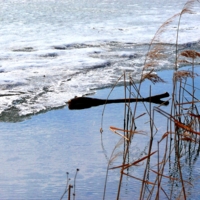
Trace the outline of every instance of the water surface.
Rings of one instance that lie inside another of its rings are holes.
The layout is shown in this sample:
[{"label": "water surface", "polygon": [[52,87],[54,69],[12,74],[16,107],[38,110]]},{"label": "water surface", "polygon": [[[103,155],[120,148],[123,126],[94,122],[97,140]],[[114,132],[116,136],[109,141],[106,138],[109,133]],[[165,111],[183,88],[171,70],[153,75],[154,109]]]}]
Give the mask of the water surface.
[{"label": "water surface", "polygon": [[[67,1],[43,0],[24,1],[22,0],[9,0],[0,2],[0,90],[0,114],[4,115],[11,111],[21,116],[32,114],[66,105],[66,103],[70,98],[93,92],[93,90],[110,86],[114,84],[124,71],[129,72],[136,82],[140,77],[144,62],[145,57],[151,40],[158,29],[168,18],[181,11],[186,1],[178,1],[174,0],[166,1],[141,1],[125,0],[112,1],[104,0],[100,2],[96,0],[86,0],[82,1],[74,0]],[[199,2],[192,7],[196,14],[183,16],[181,22],[178,49],[195,48],[199,50]],[[155,68],[157,70],[165,69],[174,67],[174,58],[178,18],[175,18],[157,38],[165,47],[165,58],[159,61]]]}]

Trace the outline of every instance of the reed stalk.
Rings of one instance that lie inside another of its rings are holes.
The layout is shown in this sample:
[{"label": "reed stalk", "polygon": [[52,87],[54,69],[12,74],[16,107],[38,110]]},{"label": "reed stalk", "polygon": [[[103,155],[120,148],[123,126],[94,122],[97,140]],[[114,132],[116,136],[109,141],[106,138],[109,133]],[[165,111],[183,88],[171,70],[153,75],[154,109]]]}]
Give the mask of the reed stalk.
[{"label": "reed stalk", "polygon": [[[195,78],[198,74],[195,74],[196,59],[200,57],[199,51],[188,49],[179,50],[179,38],[181,26],[181,21],[184,14],[192,14],[195,3],[199,3],[199,1],[193,0],[188,0],[183,7],[181,12],[174,15],[161,25],[150,42],[148,51],[145,58],[139,83],[135,83],[129,74],[129,85],[127,85],[126,76],[125,72],[120,78],[124,78],[124,100],[120,100],[124,102],[124,110],[123,129],[115,128],[111,127],[111,130],[121,136],[124,145],[117,145],[123,151],[122,155],[116,154],[116,145],[114,148],[108,161],[104,190],[103,199],[105,199],[108,174],[110,170],[120,170],[116,199],[120,199],[120,195],[122,191],[122,186],[124,181],[123,177],[126,176],[141,182],[139,197],[140,200],[147,199],[154,199],[158,200],[164,197],[167,199],[187,199],[188,195],[187,188],[192,185],[191,180],[187,180],[184,167],[188,167],[193,168],[193,164],[197,159],[199,155],[200,145],[200,117],[197,104],[200,102],[196,95]],[[166,49],[166,42],[162,44],[162,35],[175,21],[177,24],[177,29],[174,37],[175,43],[169,47],[174,48],[173,77],[172,76],[171,100],[169,109],[166,111],[157,105],[153,105],[152,89],[150,84],[149,91],[149,99],[148,97],[149,106],[147,106],[142,95],[142,83],[149,80],[151,84],[164,83],[165,81],[155,73],[157,65],[166,57],[165,53]],[[137,121],[145,116],[148,117],[149,129],[148,127],[149,140],[147,145],[143,151],[146,155],[139,158],[138,160],[130,161],[131,149],[134,139],[134,135],[137,131],[136,126]],[[157,127],[156,120],[157,115],[166,120],[166,131],[162,134]],[[131,174],[132,169],[140,163],[144,161],[141,177],[137,177]],[[121,158],[121,166],[110,167],[114,161],[113,154]],[[192,70],[180,70],[181,61],[190,65]],[[145,110],[145,114],[138,111],[138,104],[141,100]],[[107,104],[114,102],[108,98],[106,100]],[[118,134],[115,130],[122,131],[123,134]],[[135,102],[133,106],[130,102]],[[106,106],[105,104],[103,111],[104,112]],[[112,93],[115,86],[111,90]],[[161,139],[154,139],[159,137]],[[169,187],[165,188],[167,184]]]}]

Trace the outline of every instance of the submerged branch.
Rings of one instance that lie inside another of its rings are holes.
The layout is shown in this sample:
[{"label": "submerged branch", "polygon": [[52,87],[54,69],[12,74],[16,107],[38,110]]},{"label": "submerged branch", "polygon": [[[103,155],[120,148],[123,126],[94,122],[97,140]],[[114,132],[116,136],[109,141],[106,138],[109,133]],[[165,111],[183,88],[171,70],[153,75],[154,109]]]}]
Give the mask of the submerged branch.
[{"label": "submerged branch", "polygon": [[135,102],[149,102],[157,104],[168,105],[169,103],[169,101],[165,101],[161,100],[162,98],[169,97],[169,93],[167,92],[165,93],[153,96],[152,96],[145,98],[138,98],[120,99],[109,99],[111,100],[93,98],[87,97],[76,97],[68,101],[68,107],[70,110],[79,109],[84,109],[92,107],[106,104],[117,103]]}]

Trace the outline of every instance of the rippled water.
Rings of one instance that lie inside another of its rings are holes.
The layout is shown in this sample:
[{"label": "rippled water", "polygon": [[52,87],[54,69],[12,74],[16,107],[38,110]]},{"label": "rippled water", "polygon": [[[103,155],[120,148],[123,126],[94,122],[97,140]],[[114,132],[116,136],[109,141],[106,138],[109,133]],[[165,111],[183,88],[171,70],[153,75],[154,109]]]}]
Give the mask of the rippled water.
[{"label": "rippled water", "polygon": [[[76,199],[91,199],[102,199],[106,171],[107,163],[107,156],[109,157],[112,150],[120,137],[109,131],[109,125],[117,125],[121,126],[123,122],[122,117],[124,105],[111,105],[106,109],[103,126],[104,130],[102,137],[105,150],[102,148],[100,131],[101,123],[102,106],[92,109],[75,111],[71,111],[66,108],[64,109],[53,110],[46,113],[33,116],[31,119],[16,123],[1,123],[0,146],[0,156],[1,160],[0,175],[0,199],[5,200],[25,200],[30,199],[41,200],[39,199],[47,200],[60,199],[65,189],[66,183],[66,172],[68,172],[72,184],[77,167],[80,169],[77,176],[76,187]],[[118,171],[109,172],[107,199],[115,199],[119,175]],[[123,191],[123,197],[129,198],[130,194],[135,194],[137,190],[130,189],[133,185],[137,186],[136,182],[135,184],[127,185]],[[109,92],[109,88],[98,92],[97,97],[102,98]],[[118,88],[115,97],[123,95],[123,88]],[[139,145],[134,143],[136,156],[139,151]]]},{"label": "rippled water", "polygon": [[[66,172],[69,172],[69,176],[72,184],[77,167],[80,169],[77,176],[76,185],[76,199],[85,200],[102,199],[106,171],[107,163],[107,158],[109,158],[113,149],[120,137],[109,130],[109,126],[123,127],[123,123],[124,105],[116,104],[106,106],[103,121],[103,131],[100,135],[101,119],[103,108],[102,106],[84,110],[72,111],[64,108],[33,116],[31,119],[16,123],[0,123],[1,134],[0,135],[0,156],[1,160],[0,175],[0,199],[5,200],[23,200],[32,199],[37,200],[41,199],[46,200],[60,199],[65,189],[66,181]],[[200,171],[199,164],[199,160],[197,155],[195,165],[188,169],[188,164],[185,165],[186,170],[182,170],[185,177],[191,176],[191,181],[193,185],[188,191],[188,198],[198,200],[200,195],[198,189],[199,181],[194,177],[198,177]],[[138,199],[140,187],[140,182],[131,178],[124,178],[121,194],[121,199]],[[149,136],[137,135],[133,139],[130,155],[130,160],[136,159],[146,152],[146,146],[149,140]],[[109,171],[106,199],[115,199],[119,180],[119,169]],[[165,71],[159,74],[166,82],[165,84],[157,84],[152,87],[152,93],[157,94],[164,91],[171,91],[171,83],[172,71]],[[124,94],[124,87],[117,87],[113,92],[110,98],[121,98]],[[159,115],[154,119],[158,120],[158,127],[160,132],[164,133],[166,126],[165,120]],[[141,171],[144,165],[132,167],[130,173],[137,177],[142,177]],[[140,124],[136,123],[138,130],[148,131],[148,119],[144,119]],[[110,89],[104,89],[98,91],[95,97],[100,98],[104,98],[110,91]],[[138,112],[140,114],[145,112],[144,108],[138,104]],[[121,164],[120,160],[114,160],[112,167]],[[161,135],[159,133],[155,138],[155,144],[160,139]],[[149,90],[142,90],[144,96],[148,96]],[[119,146],[119,152],[123,150],[123,146]],[[165,110],[168,111],[169,107],[161,107]],[[164,150],[160,147],[160,154]],[[199,90],[197,90],[197,96],[199,96]],[[167,183],[165,189],[168,190]],[[152,158],[153,160],[158,158]]]},{"label": "rippled water", "polygon": [[[92,93],[96,90],[112,85],[124,71],[130,72],[137,81],[140,74],[145,54],[148,48],[148,44],[159,26],[168,18],[181,10],[185,1],[156,1],[150,2],[143,0],[138,1],[126,0],[109,1],[71,0],[67,1],[39,0],[26,1],[22,0],[0,1],[0,101],[1,120],[8,123],[0,123],[0,156],[1,160],[0,175],[0,199],[4,200],[33,199],[59,199],[64,192],[66,181],[66,172],[70,172],[70,176],[73,180],[76,169],[80,169],[77,178],[77,199],[102,199],[107,159],[119,138],[108,130],[110,125],[122,127],[123,106],[110,105],[105,116],[103,138],[106,156],[101,144],[101,136],[99,132],[101,121],[102,107],[80,111],[70,111],[66,108],[55,110],[65,105],[70,98],[88,93]],[[181,43],[178,47],[182,49],[191,47],[199,49],[199,12],[197,8],[197,13],[186,18],[181,29]],[[157,69],[171,68],[174,54],[174,43],[167,43],[169,38],[175,38],[169,30],[163,37],[169,58],[161,63]],[[119,175],[119,171],[109,172],[107,199],[115,199]],[[123,186],[122,199],[131,199],[138,196],[139,185],[135,182],[130,184],[130,180],[125,181]],[[136,157],[144,148],[145,142],[139,137],[133,143],[133,153]],[[102,98],[109,93],[109,89],[99,90],[96,96]],[[116,97],[122,97],[123,89],[117,88]],[[198,166],[194,171],[194,176],[199,174]],[[162,89],[168,91],[169,85],[165,84]],[[140,169],[133,172],[140,177]],[[170,30],[175,30],[177,25],[173,25]],[[195,191],[198,200],[199,193]],[[153,92],[158,92],[156,87]],[[34,115],[40,112],[44,114]]]},{"label": "rippled water", "polygon": [[[136,80],[139,78],[144,58],[148,48],[148,44],[158,28],[166,19],[181,11],[185,2],[173,0],[169,1],[157,1],[149,2],[144,0],[140,1],[126,0],[110,1],[106,0],[100,1],[82,0],[84,1],[72,0],[68,1],[40,0],[27,1],[21,0],[9,0],[0,2],[0,88],[0,96],[1,100],[0,107],[1,116],[6,115],[11,112],[15,111],[16,115],[23,116],[36,113],[65,105],[70,98],[88,93],[93,93],[95,89],[106,87],[112,85],[124,71],[130,72]],[[199,47],[199,13],[198,4],[193,7],[197,14],[183,17],[180,32],[180,41],[183,45],[179,48],[186,48],[191,45]],[[174,36],[177,25],[177,21],[167,28],[169,29],[162,37],[163,42],[167,42],[174,43]],[[175,47],[170,47],[167,53],[170,59],[165,59],[161,64],[157,66],[157,69],[172,68],[171,57],[174,53]]]}]

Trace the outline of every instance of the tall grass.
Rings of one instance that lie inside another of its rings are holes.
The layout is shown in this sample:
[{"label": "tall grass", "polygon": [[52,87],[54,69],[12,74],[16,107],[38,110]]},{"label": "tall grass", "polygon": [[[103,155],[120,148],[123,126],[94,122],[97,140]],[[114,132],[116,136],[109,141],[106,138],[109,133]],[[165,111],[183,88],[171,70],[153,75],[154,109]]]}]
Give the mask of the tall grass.
[{"label": "tall grass", "polygon": [[[192,172],[199,155],[200,145],[200,116],[198,108],[199,106],[199,96],[196,96],[196,91],[200,89],[195,86],[195,78],[199,75],[195,73],[195,66],[199,63],[200,51],[192,49],[179,49],[179,39],[182,17],[189,14],[194,14],[194,8],[199,6],[200,1],[194,0],[188,0],[184,6],[181,12],[176,14],[170,18],[160,27],[151,41],[144,62],[142,73],[139,83],[135,83],[131,75],[125,73],[119,78],[124,78],[124,94],[125,98],[142,98],[142,86],[145,81],[149,81],[153,84],[159,83],[163,84],[165,81],[155,73],[158,65],[168,56],[169,48],[174,52],[173,61],[173,71],[171,94],[171,103],[167,111],[162,106],[156,106],[151,103],[143,103],[146,112],[141,113],[138,110],[138,102],[132,104],[127,100],[124,106],[124,124],[122,128],[110,126],[111,131],[120,136],[120,140],[115,146],[108,161],[103,197],[104,200],[106,196],[107,179],[110,170],[119,170],[119,182],[117,190],[116,199],[120,199],[124,177],[128,177],[136,182],[140,185],[140,190],[138,195],[138,199],[188,199],[192,187],[194,183]],[[130,159],[132,145],[137,133],[141,137],[145,137],[146,145],[144,150],[140,157]],[[173,38],[167,43],[175,45],[167,45],[166,42],[162,42],[162,36],[175,23],[177,28]],[[148,132],[137,129],[136,124],[142,125],[143,117],[148,121]],[[141,177],[138,177],[132,172],[135,167],[140,167]],[[113,166],[116,158],[121,158],[120,165]],[[159,127],[161,121],[156,118],[162,118],[163,127],[160,131]],[[181,66],[188,65],[188,70],[182,70]],[[152,95],[151,83],[149,87],[149,96]],[[149,138],[148,142],[146,134]],[[185,172],[189,171],[189,175]]]}]

